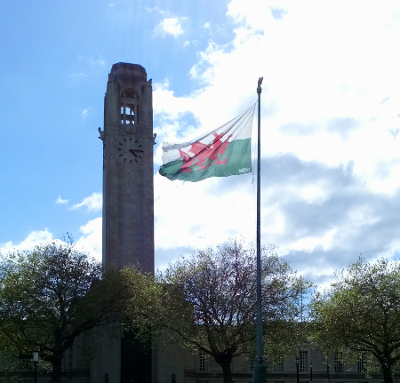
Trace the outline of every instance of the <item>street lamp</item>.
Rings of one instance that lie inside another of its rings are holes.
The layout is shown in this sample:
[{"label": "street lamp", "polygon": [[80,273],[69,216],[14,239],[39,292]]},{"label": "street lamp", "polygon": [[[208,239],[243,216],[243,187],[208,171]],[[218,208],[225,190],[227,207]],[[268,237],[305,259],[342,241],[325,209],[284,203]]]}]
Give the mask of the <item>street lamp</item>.
[{"label": "street lamp", "polygon": [[34,371],[34,383],[37,383],[37,366],[39,359],[39,353],[38,351],[34,351],[33,354]]}]

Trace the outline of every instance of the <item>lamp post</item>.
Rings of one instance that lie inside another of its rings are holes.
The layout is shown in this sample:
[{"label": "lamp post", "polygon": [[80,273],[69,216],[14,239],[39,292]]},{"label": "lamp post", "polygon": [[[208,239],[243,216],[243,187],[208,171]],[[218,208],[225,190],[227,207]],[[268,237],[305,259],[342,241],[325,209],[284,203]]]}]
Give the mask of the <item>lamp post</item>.
[{"label": "lamp post", "polygon": [[299,383],[299,358],[297,355],[296,360],[296,379],[297,383]]},{"label": "lamp post", "polygon": [[311,361],[310,368],[310,381],[313,381],[313,366]]},{"label": "lamp post", "polygon": [[33,356],[34,370],[34,383],[37,383],[37,366],[39,359],[39,353],[40,352],[37,351],[33,352]]}]

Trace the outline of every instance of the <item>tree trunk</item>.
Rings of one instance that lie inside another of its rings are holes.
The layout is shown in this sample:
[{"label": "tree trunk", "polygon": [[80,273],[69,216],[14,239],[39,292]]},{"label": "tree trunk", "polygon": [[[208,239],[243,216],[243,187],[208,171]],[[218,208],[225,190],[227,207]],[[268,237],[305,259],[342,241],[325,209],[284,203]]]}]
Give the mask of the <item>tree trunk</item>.
[{"label": "tree trunk", "polygon": [[61,372],[62,360],[63,356],[59,357],[58,356],[54,356],[52,359],[52,370],[51,375],[52,379],[52,383],[61,383]]},{"label": "tree trunk", "polygon": [[387,358],[380,358],[379,361],[381,366],[381,370],[383,375],[384,383],[393,383],[392,370],[391,372],[392,366],[388,360]]},{"label": "tree trunk", "polygon": [[386,365],[384,365],[383,367],[382,365],[382,370],[384,381],[384,383],[393,383],[392,373],[391,371],[391,367]]},{"label": "tree trunk", "polygon": [[226,383],[232,383],[232,378],[231,367],[230,369],[232,359],[230,356],[224,355],[217,355],[219,356],[214,356],[215,361],[221,366],[224,378],[223,382]]}]

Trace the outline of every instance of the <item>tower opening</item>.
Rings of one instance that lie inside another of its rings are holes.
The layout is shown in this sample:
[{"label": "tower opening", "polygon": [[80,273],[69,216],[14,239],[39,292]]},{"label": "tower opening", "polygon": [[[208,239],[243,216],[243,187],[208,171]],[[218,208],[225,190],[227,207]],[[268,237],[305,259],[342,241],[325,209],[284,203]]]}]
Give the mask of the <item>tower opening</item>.
[{"label": "tower opening", "polygon": [[139,121],[138,116],[138,112],[140,100],[137,92],[133,89],[125,89],[121,95],[121,124],[126,125],[138,125]]}]

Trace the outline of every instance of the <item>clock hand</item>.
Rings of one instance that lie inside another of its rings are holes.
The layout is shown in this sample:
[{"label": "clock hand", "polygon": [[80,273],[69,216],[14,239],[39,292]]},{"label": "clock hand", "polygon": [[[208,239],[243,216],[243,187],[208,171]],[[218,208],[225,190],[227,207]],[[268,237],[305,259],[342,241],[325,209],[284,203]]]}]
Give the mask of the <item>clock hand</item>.
[{"label": "clock hand", "polygon": [[143,152],[143,150],[137,150],[129,149],[129,152],[133,154],[134,157],[138,157],[137,156],[136,152]]}]

